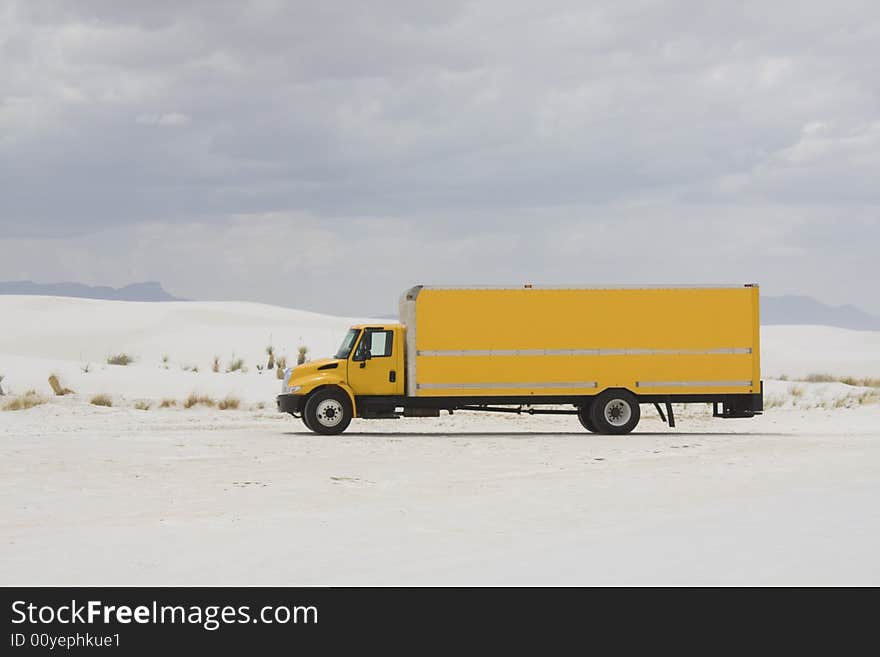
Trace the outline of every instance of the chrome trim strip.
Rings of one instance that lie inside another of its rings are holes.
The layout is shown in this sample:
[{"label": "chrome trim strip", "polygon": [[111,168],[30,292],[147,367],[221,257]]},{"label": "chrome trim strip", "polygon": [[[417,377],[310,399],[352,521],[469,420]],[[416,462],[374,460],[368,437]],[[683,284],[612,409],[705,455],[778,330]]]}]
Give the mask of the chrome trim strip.
[{"label": "chrome trim strip", "polygon": [[643,388],[668,387],[752,387],[752,381],[636,381],[636,387]]},{"label": "chrome trim strip", "polygon": [[421,390],[464,389],[485,389],[500,388],[504,389],[553,388],[596,388],[597,382],[505,382],[503,383],[418,383],[416,387]]},{"label": "chrome trim strip", "polygon": [[417,357],[465,357],[522,356],[594,356],[617,355],[721,355],[752,354],[752,348],[720,348],[707,350],[691,349],[525,349],[471,350],[417,350]]}]

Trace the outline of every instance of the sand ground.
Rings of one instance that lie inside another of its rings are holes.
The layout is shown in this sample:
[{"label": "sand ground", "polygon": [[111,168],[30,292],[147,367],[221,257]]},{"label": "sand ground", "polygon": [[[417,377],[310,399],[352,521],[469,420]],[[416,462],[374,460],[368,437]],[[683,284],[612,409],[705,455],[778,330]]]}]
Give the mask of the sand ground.
[{"label": "sand ground", "polygon": [[712,420],[700,408],[680,418],[674,431],[650,416],[627,438],[587,435],[574,418],[458,414],[437,419],[357,421],[340,437],[318,437],[288,416],[252,411],[99,409],[65,399],[24,412],[3,414],[0,435],[3,475],[0,479],[0,580],[4,584],[384,584],[880,584],[880,406],[844,409],[781,409],[752,420]]}]

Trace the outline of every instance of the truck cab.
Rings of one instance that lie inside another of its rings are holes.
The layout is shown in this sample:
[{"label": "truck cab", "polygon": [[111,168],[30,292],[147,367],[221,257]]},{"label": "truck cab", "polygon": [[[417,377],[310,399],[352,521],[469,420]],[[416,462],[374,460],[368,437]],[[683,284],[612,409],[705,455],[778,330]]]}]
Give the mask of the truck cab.
[{"label": "truck cab", "polygon": [[[403,396],[404,392],[404,327],[397,323],[381,325],[369,324],[355,325],[348,330],[336,354],[331,358],[310,362],[285,371],[282,383],[282,394],[278,398],[278,410],[302,417],[308,428],[319,433],[339,433],[346,428],[352,417],[358,416],[357,397],[368,396],[374,398]],[[306,407],[309,402],[314,403],[307,411]]]}]

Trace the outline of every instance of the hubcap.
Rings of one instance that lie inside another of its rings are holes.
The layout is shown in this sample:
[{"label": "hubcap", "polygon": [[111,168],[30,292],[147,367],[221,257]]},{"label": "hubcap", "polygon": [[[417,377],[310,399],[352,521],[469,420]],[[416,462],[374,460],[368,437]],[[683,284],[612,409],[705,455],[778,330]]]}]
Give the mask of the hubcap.
[{"label": "hubcap", "polygon": [[316,417],[319,423],[326,427],[333,427],[341,422],[343,415],[343,408],[341,403],[334,399],[326,399],[319,403],[316,410]]},{"label": "hubcap", "polygon": [[604,410],[604,415],[608,423],[613,426],[618,427],[626,425],[632,417],[632,410],[629,403],[622,399],[613,399],[606,403]]}]

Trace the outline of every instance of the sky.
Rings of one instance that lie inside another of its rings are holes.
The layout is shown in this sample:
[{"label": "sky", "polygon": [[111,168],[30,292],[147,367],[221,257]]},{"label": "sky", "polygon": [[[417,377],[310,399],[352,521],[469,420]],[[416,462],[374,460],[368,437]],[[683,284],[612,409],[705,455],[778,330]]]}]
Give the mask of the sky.
[{"label": "sky", "polygon": [[0,0],[0,280],[71,281],[112,286],[157,279],[175,296],[209,300],[249,300],[347,315],[395,313],[399,292],[415,284],[759,283],[766,294],[807,294],[831,304],[851,303],[880,314],[880,4],[872,0],[740,2],[540,0],[434,1],[153,0],[149,2]]}]

